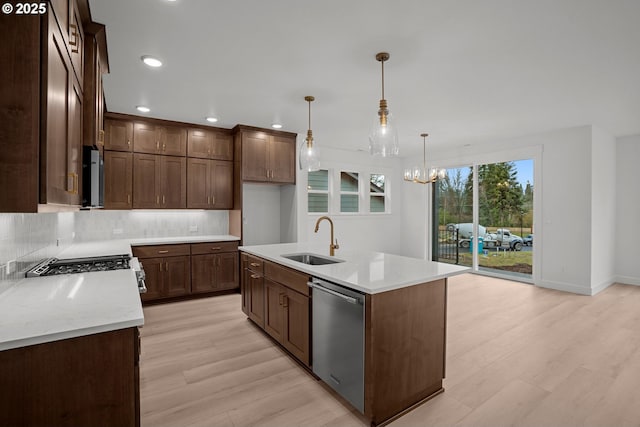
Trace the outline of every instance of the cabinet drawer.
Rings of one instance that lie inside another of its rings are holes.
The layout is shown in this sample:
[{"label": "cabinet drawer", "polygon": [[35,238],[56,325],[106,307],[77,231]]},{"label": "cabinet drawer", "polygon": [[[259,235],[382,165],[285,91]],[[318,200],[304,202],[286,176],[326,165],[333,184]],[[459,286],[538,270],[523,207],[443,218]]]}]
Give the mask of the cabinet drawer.
[{"label": "cabinet drawer", "polygon": [[310,278],[308,275],[270,262],[264,262],[264,274],[266,278],[282,284],[304,295],[310,295],[310,291],[307,284]]},{"label": "cabinet drawer", "polygon": [[244,254],[243,257],[243,263],[244,263],[243,267],[255,272],[262,274],[264,270],[263,271],[264,265],[264,260],[258,257],[252,256],[254,255]]},{"label": "cabinet drawer", "polygon": [[140,258],[161,257],[168,257],[175,256],[190,255],[190,244],[172,244],[170,245],[137,246],[132,247],[133,255]]},{"label": "cabinet drawer", "polygon": [[234,241],[232,242],[213,242],[203,243],[191,244],[191,251],[192,255],[207,254],[213,254],[221,252],[230,252],[237,251],[238,247],[238,242]]}]

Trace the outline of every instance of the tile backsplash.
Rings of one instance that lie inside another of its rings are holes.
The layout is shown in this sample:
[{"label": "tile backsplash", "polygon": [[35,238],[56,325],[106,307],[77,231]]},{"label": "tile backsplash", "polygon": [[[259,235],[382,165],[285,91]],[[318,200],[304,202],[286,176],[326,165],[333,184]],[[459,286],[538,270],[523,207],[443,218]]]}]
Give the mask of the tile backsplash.
[{"label": "tile backsplash", "polygon": [[[0,293],[16,281],[24,277],[24,272],[39,260],[55,256],[74,242],[130,238],[218,235],[228,234],[228,211],[192,211],[186,210],[164,211],[108,211],[92,210],[75,212],[27,214],[0,213]],[[8,274],[6,268],[8,261],[15,261]]]}]

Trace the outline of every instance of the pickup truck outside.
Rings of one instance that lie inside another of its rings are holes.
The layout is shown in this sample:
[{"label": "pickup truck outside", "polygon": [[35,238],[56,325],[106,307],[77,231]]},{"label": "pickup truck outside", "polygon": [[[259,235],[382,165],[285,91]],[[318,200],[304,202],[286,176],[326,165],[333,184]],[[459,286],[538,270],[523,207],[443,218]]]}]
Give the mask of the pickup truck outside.
[{"label": "pickup truck outside", "polygon": [[[478,228],[480,236],[483,240],[483,244],[484,248],[502,248],[520,251],[524,244],[522,237],[511,233],[509,229],[501,228],[494,233],[486,231],[486,227],[479,225]],[[473,223],[462,223],[460,224],[448,224],[446,228],[450,231],[457,231],[457,235],[458,245],[463,248],[469,248],[471,244],[471,240],[473,236]]]}]

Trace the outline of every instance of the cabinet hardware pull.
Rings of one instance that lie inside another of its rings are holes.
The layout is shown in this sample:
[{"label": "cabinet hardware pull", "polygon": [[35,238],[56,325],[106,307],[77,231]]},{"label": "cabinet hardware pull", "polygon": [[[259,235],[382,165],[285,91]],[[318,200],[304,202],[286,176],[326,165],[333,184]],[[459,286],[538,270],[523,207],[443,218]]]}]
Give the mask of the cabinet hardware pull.
[{"label": "cabinet hardware pull", "polygon": [[[78,174],[73,172],[69,172],[67,175],[68,178],[71,178],[71,188],[66,191],[71,194],[78,194],[79,190],[78,183]],[[69,182],[67,182],[67,188],[69,188]]]},{"label": "cabinet hardware pull", "polygon": [[161,254],[165,254],[169,252],[169,250],[159,250],[158,253]]},{"label": "cabinet hardware pull", "polygon": [[156,204],[160,204],[160,197],[158,194],[156,197]]},{"label": "cabinet hardware pull", "polygon": [[212,200],[212,205],[215,205],[215,196],[211,196]]},{"label": "cabinet hardware pull", "polygon": [[260,265],[260,263],[251,262],[250,265],[250,266],[255,267],[261,266]]},{"label": "cabinet hardware pull", "polygon": [[162,203],[163,205],[167,203],[166,202],[165,195],[163,195],[162,198]]},{"label": "cabinet hardware pull", "polygon": [[284,294],[283,293],[279,293],[279,305],[283,305],[283,298]]},{"label": "cabinet hardware pull", "polygon": [[210,204],[210,196],[207,196],[207,204]]},{"label": "cabinet hardware pull", "polygon": [[131,203],[131,196],[129,193],[127,196],[127,204],[130,205]]},{"label": "cabinet hardware pull", "polygon": [[73,42],[70,38],[69,43],[69,45],[75,47],[72,49],[72,53],[79,53],[78,42],[79,37],[78,28],[76,24],[69,24],[69,26],[72,30],[71,34],[73,37]]},{"label": "cabinet hardware pull", "polygon": [[158,152],[159,148],[159,141],[156,141],[156,149]]},{"label": "cabinet hardware pull", "polygon": [[221,250],[221,247],[212,247],[211,250]]},{"label": "cabinet hardware pull", "polygon": [[288,296],[284,295],[283,302],[283,307],[287,308],[288,306]]},{"label": "cabinet hardware pull", "polygon": [[105,131],[103,130],[99,130],[98,133],[98,142],[103,144],[104,143],[104,139]]},{"label": "cabinet hardware pull", "polygon": [[252,274],[250,277],[253,279],[257,279],[261,277],[260,275],[256,274]]},{"label": "cabinet hardware pull", "polygon": [[163,143],[162,148],[163,153],[165,150],[166,152],[166,143]]},{"label": "cabinet hardware pull", "polygon": [[159,263],[159,272],[162,272],[162,263]]},{"label": "cabinet hardware pull", "polygon": [[168,262],[165,262],[165,271],[168,272]]},{"label": "cabinet hardware pull", "polygon": [[131,144],[131,140],[127,140],[127,144],[130,148]]}]

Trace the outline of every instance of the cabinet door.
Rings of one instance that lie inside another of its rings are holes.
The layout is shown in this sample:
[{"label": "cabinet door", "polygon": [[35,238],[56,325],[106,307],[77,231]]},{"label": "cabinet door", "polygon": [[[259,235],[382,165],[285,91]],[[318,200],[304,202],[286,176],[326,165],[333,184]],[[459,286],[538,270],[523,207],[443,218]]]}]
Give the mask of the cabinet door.
[{"label": "cabinet door", "polygon": [[214,159],[233,161],[233,142],[232,135],[226,133],[216,132],[215,131],[214,135],[212,147],[210,157]]},{"label": "cabinet door", "polygon": [[159,156],[161,163],[161,183],[160,202],[162,208],[177,209],[186,207],[186,158],[182,157],[164,156]]},{"label": "cabinet door", "polygon": [[163,273],[164,271],[163,284],[163,296],[169,297],[185,295],[190,293],[191,289],[191,279],[190,256],[186,255],[187,256],[168,257],[163,259],[164,264]]},{"label": "cabinet door", "polygon": [[211,180],[212,207],[215,209],[233,209],[233,162],[227,161],[212,161],[211,176],[210,182]]},{"label": "cabinet door", "polygon": [[286,289],[286,293],[283,298],[284,318],[284,328],[282,340],[284,347],[292,353],[295,357],[308,366],[310,361],[310,337],[309,320],[310,314],[308,297],[290,289]]},{"label": "cabinet door", "polygon": [[198,129],[191,129],[188,131],[187,142],[187,155],[190,157],[205,158],[210,158],[214,140],[214,134],[210,131]]},{"label": "cabinet door", "polygon": [[104,205],[105,209],[132,209],[133,172],[133,154],[124,152],[112,151],[104,151]]},{"label": "cabinet door", "polygon": [[105,119],[105,150],[113,150],[129,152],[132,151],[133,129],[133,123],[127,121],[110,119]]},{"label": "cabinet door", "polygon": [[69,138],[69,116],[71,71],[63,38],[59,31],[53,14],[49,14],[48,21],[48,41],[46,53],[47,59],[47,69],[45,78],[46,96],[46,129],[45,154],[41,159],[41,182],[40,203],[50,203],[67,204],[69,200],[68,190],[73,188],[73,176],[67,175],[67,145]]},{"label": "cabinet door", "polygon": [[71,92],[69,98],[69,111],[68,115],[69,123],[69,130],[68,132],[69,138],[67,142],[67,169],[68,189],[69,199],[67,203],[73,205],[80,205],[82,192],[80,175],[82,167],[82,119],[83,113],[82,109],[83,95],[76,79],[72,75]]},{"label": "cabinet door", "polygon": [[196,293],[201,292],[209,292],[217,290],[215,281],[216,257],[213,253],[208,255],[192,255],[191,260],[191,268],[192,292]]},{"label": "cabinet door", "polygon": [[180,156],[185,156],[186,154],[187,133],[185,129],[178,127],[167,126],[169,127],[157,127],[156,131],[159,141],[159,153],[167,155]]},{"label": "cabinet door", "polygon": [[281,136],[272,136],[269,148],[269,169],[270,181],[281,183],[295,183],[295,139]]},{"label": "cabinet door", "polygon": [[206,209],[211,208],[210,172],[211,160],[195,158],[187,158],[187,208],[198,209]]},{"label": "cabinet door", "polygon": [[146,293],[141,294],[141,301],[147,301],[157,299],[163,297],[162,281],[164,273],[163,270],[164,262],[162,258],[146,258],[142,259],[139,259],[145,272],[145,282],[147,289]]},{"label": "cabinet door", "polygon": [[285,327],[284,324],[284,319],[283,300],[285,296],[285,291],[283,287],[277,283],[265,278],[264,281],[264,305],[265,309],[264,318],[264,328],[266,332],[279,342],[282,342],[283,335]]},{"label": "cabinet door", "polygon": [[257,324],[262,327],[264,327],[264,277],[260,274],[249,270],[248,283],[250,288],[249,293],[249,318],[253,320]]},{"label": "cabinet door", "polygon": [[216,259],[215,284],[216,290],[234,289],[239,287],[238,279],[239,270],[238,252],[228,252],[215,255]]},{"label": "cabinet door", "polygon": [[160,202],[160,191],[159,187],[161,182],[160,165],[160,156],[134,153],[133,158],[133,208],[157,208],[161,207]]},{"label": "cabinet door", "polygon": [[242,133],[242,176],[243,180],[252,181],[261,181],[263,182],[269,180],[267,175],[268,169],[267,165],[268,157],[269,135],[261,132]]},{"label": "cabinet door", "polygon": [[[241,285],[241,308],[244,313],[249,317],[250,309],[251,290],[250,281],[250,275],[253,273],[247,268],[243,268],[242,272]],[[247,256],[243,256],[243,265],[247,264],[246,257]]]},{"label": "cabinet door", "polygon": [[71,58],[71,63],[81,87],[84,80],[84,32],[76,0],[69,0],[72,5],[71,9],[70,22],[68,32],[68,44],[69,54]]},{"label": "cabinet door", "polygon": [[140,153],[149,153],[154,154],[161,151],[160,140],[160,136],[158,132],[156,132],[156,127],[155,125],[139,122],[133,123],[133,151]]}]

